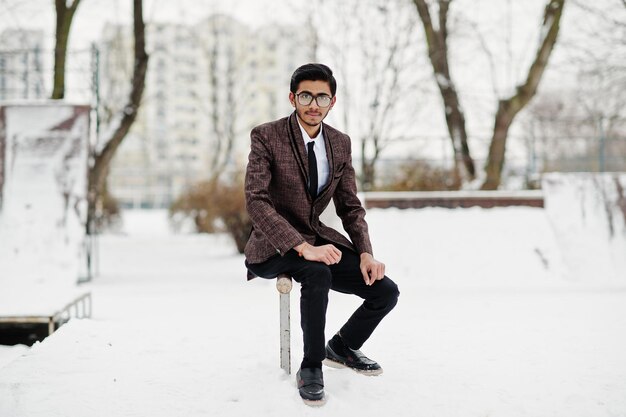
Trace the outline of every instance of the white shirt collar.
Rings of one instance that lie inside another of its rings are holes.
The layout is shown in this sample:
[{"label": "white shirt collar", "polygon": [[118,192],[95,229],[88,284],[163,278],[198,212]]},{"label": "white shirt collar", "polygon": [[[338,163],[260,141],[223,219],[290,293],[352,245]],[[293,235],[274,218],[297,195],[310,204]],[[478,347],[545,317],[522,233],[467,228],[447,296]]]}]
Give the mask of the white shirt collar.
[{"label": "white shirt collar", "polygon": [[300,121],[299,117],[296,116],[297,121],[301,131],[302,136],[304,140],[305,144],[312,140],[315,140],[321,137],[323,137],[323,123],[320,123],[320,129],[316,137],[312,138],[311,138],[303,127]]}]

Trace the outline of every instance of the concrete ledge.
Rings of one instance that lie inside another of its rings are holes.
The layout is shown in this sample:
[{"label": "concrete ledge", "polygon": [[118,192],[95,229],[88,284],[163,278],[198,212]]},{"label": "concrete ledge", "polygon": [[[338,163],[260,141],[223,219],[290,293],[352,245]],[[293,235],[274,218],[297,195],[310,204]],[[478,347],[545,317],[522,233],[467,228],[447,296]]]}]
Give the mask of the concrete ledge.
[{"label": "concrete ledge", "polygon": [[486,208],[516,206],[525,206],[543,208],[544,204],[543,194],[541,190],[526,190],[522,191],[451,191],[443,192],[439,191],[433,192],[369,192],[363,193],[364,204],[366,208],[389,208],[393,207],[402,209],[432,207],[457,208],[479,207]]}]

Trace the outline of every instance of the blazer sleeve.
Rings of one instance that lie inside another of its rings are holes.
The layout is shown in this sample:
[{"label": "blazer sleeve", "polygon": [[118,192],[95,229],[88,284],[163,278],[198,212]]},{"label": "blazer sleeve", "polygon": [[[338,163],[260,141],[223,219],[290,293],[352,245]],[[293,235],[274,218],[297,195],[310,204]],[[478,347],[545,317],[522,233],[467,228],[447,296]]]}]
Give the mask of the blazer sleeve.
[{"label": "blazer sleeve", "polygon": [[[369,236],[368,226],[365,220],[365,210],[357,196],[356,179],[355,171],[352,164],[351,153],[349,149],[349,158],[344,169],[334,194],[333,199],[337,214],[342,221],[344,229],[348,234],[358,254],[367,253],[373,254],[372,247]],[[349,139],[348,140],[348,149],[350,148]]]},{"label": "blazer sleeve", "polygon": [[281,256],[295,246],[305,241],[301,234],[283,217],[277,212],[270,196],[269,188],[272,177],[271,171],[272,161],[272,153],[261,130],[256,128],[251,131],[251,148],[246,172],[245,185],[246,207],[254,229],[261,232],[266,240],[272,245]]}]

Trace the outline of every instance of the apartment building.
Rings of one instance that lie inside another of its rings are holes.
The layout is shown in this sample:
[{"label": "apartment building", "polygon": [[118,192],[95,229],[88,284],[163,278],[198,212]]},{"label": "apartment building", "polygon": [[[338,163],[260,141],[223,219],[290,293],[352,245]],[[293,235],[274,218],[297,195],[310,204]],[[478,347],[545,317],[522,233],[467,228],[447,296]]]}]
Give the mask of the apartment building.
[{"label": "apartment building", "polygon": [[[249,144],[249,131],[253,126],[288,114],[292,111],[287,98],[290,75],[296,67],[312,60],[312,50],[307,47],[307,35],[293,27],[274,25],[253,29],[226,15],[213,15],[192,26],[162,23],[149,25],[146,29],[147,47],[150,59],[142,105],[136,122],[113,161],[109,178],[109,189],[122,205],[133,207],[167,207],[185,190],[200,180],[207,179],[219,171],[230,171],[244,168]],[[105,28],[101,44],[100,69],[102,105],[101,112],[105,120],[115,118],[115,106],[125,102],[132,68],[132,33],[130,28],[110,25]]]}]

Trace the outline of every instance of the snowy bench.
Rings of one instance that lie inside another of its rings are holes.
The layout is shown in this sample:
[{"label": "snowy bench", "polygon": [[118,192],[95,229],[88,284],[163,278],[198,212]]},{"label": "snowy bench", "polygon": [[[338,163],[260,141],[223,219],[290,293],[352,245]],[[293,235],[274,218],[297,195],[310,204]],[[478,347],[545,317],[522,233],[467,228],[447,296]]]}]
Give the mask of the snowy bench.
[{"label": "snowy bench", "polygon": [[[0,324],[9,325],[40,324],[48,324],[48,336],[52,334],[60,325],[67,321],[72,317],[79,318],[90,318],[92,313],[92,301],[90,292],[85,292],[69,299],[62,308],[44,308],[37,311],[33,314],[21,313],[14,311],[9,312],[0,310]],[[27,309],[22,311],[29,311]]]},{"label": "snowy bench", "polygon": [[277,278],[276,286],[279,293],[280,315],[280,366],[287,374],[291,374],[290,340],[290,292],[292,288],[292,278],[287,274],[279,274]]}]

